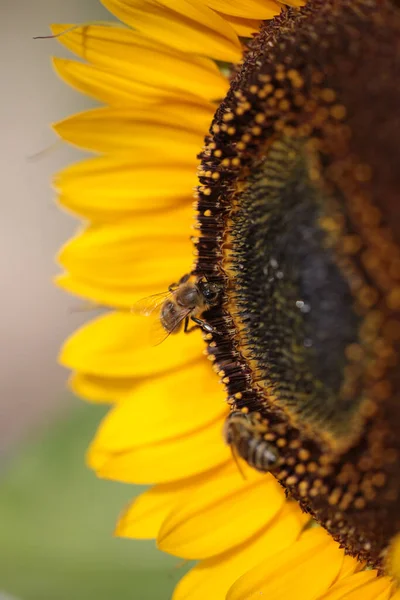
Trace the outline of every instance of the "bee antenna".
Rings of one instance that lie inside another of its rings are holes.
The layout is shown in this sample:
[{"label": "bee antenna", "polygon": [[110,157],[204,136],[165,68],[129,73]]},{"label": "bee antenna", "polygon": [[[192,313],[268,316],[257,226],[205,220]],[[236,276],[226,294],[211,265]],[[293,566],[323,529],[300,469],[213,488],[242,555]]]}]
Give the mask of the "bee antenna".
[{"label": "bee antenna", "polygon": [[230,445],[232,457],[240,474],[246,482],[247,478],[241,465],[239,461],[239,455],[237,454],[236,449],[233,444]]},{"label": "bee antenna", "polygon": [[118,23],[112,23],[105,21],[97,20],[99,21],[90,21],[85,23],[79,24],[74,25],[56,34],[47,35],[43,36],[34,36],[33,39],[54,39],[60,37],[65,34],[78,28],[82,28],[94,25],[114,26],[114,25],[118,26]]}]

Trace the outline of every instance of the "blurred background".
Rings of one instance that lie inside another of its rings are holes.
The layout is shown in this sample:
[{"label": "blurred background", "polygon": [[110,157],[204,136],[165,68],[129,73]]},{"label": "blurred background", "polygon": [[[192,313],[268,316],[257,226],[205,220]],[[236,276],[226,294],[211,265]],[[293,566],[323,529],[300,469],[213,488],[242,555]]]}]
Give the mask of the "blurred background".
[{"label": "blurred background", "polygon": [[71,312],[77,301],[58,290],[52,285],[52,278],[57,272],[54,257],[58,248],[74,231],[75,221],[56,207],[50,185],[52,173],[83,156],[77,151],[56,142],[48,124],[90,106],[90,101],[69,88],[56,78],[50,64],[50,55],[67,56],[56,40],[32,40],[33,36],[48,34],[48,24],[55,22],[83,22],[110,18],[98,0],[12,0],[0,0],[1,98],[1,131],[0,164],[2,188],[0,232],[0,271],[1,275],[0,350],[0,600],[109,600],[169,600],[174,584],[183,574],[178,560],[155,551],[154,543],[118,539],[111,537],[119,512],[141,489],[98,480],[84,467],[84,452],[106,408],[85,405],[65,390],[67,373],[55,364],[58,350],[66,336],[87,319],[87,315]]}]

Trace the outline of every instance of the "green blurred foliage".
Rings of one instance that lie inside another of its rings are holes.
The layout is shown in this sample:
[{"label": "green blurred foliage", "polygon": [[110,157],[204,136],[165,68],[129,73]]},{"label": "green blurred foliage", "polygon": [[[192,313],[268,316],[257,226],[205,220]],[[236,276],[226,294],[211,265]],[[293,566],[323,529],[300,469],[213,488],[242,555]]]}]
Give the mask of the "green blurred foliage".
[{"label": "green blurred foliage", "polygon": [[28,443],[3,471],[0,492],[0,590],[15,595],[21,600],[168,600],[176,583],[187,569],[178,558],[168,556],[156,550],[154,541],[138,541],[113,538],[113,529],[119,513],[144,488],[99,480],[84,466],[84,454],[99,421],[105,412],[104,407],[88,406],[81,404],[68,417],[58,421],[41,439]]}]

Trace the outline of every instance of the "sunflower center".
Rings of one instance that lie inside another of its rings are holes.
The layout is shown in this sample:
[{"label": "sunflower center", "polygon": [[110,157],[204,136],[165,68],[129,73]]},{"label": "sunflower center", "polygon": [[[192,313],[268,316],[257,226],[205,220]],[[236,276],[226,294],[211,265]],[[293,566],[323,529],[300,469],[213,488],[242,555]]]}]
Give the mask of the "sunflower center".
[{"label": "sunflower center", "polygon": [[198,209],[199,234],[196,272],[224,285],[222,303],[210,311],[208,319],[219,335],[209,335],[209,354],[225,384],[233,410],[260,417],[268,449],[279,457],[272,472],[292,496],[353,555],[381,568],[391,539],[400,529],[400,477],[397,466],[400,453],[400,414],[398,365],[400,332],[400,222],[398,209],[400,120],[397,115],[400,104],[400,15],[391,3],[365,0],[312,0],[303,10],[285,10],[280,17],[262,27],[215,118],[202,155]]}]

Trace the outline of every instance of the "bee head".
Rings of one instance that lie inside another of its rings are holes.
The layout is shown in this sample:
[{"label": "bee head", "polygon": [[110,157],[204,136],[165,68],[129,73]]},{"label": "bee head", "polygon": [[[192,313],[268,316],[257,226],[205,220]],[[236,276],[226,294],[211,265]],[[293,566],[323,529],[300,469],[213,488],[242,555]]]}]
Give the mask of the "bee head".
[{"label": "bee head", "polygon": [[217,302],[221,293],[222,289],[221,285],[217,283],[209,282],[206,278],[202,278],[197,282],[197,287],[201,295],[203,296],[204,300],[209,307],[214,306]]}]

